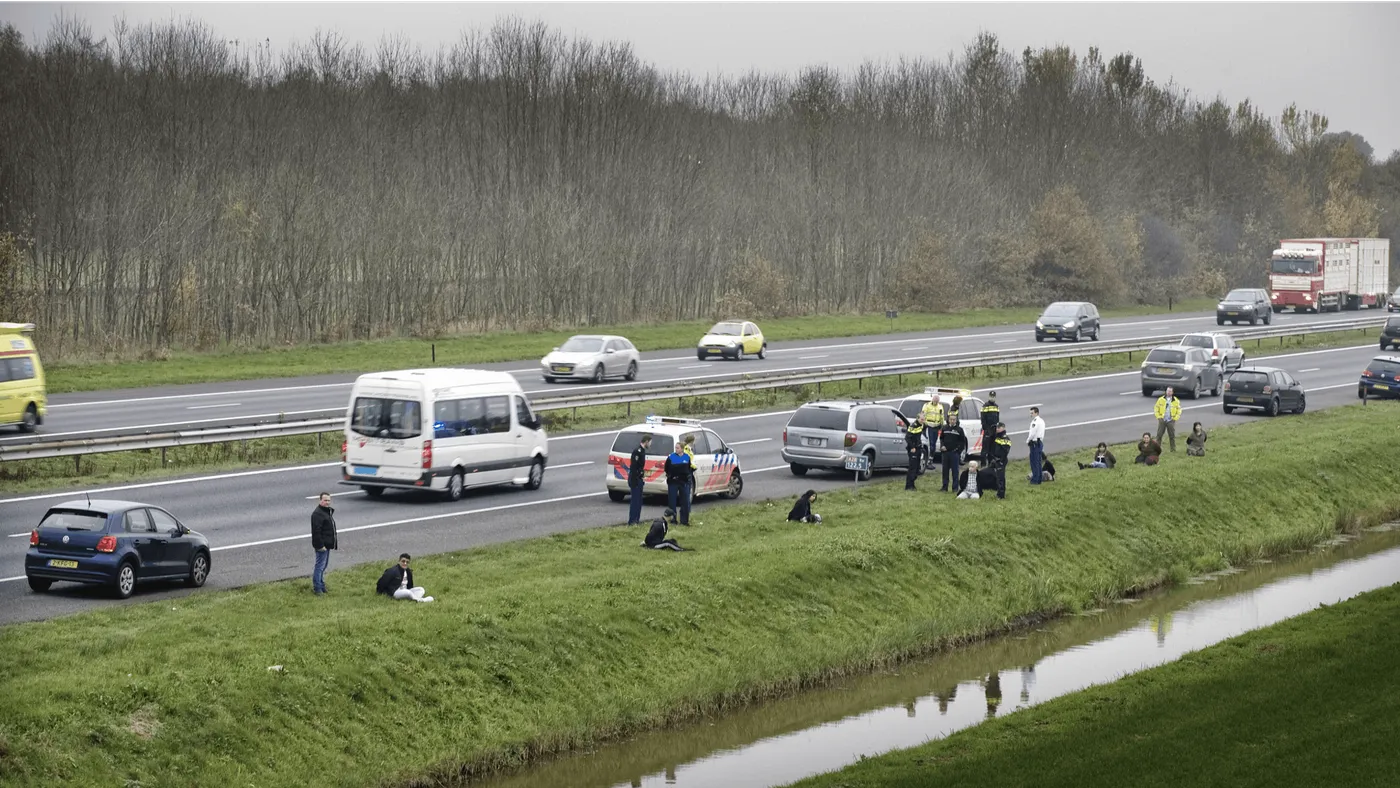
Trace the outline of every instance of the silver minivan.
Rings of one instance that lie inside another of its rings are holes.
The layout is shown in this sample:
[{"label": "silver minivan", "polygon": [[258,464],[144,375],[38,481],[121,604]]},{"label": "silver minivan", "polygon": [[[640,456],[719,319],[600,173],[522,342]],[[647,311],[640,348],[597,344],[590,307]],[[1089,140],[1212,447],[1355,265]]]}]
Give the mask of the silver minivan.
[{"label": "silver minivan", "polygon": [[1143,396],[1150,397],[1169,386],[1174,388],[1176,394],[1188,398],[1199,398],[1204,391],[1209,391],[1212,396],[1220,394],[1223,382],[1224,374],[1218,361],[1214,363],[1203,349],[1189,346],[1173,345],[1157,347],[1151,350],[1141,365],[1140,381]]},{"label": "silver minivan", "polygon": [[875,470],[903,469],[908,467],[908,455],[905,448],[906,418],[896,409],[873,402],[843,401],[826,401],[805,404],[796,410],[784,430],[781,455],[794,475],[803,476],[812,468],[844,470],[846,456],[863,454],[869,457],[871,470],[860,475],[861,480],[869,479]]}]

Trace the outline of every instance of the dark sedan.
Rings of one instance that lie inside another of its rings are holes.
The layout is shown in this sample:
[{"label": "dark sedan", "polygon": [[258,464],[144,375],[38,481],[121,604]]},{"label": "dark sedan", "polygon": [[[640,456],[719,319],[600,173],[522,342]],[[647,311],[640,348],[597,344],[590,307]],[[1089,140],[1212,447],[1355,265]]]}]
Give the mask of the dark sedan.
[{"label": "dark sedan", "polygon": [[1372,359],[1360,377],[1358,392],[1358,397],[1364,399],[1371,397],[1379,398],[1400,397],[1400,356],[1382,355]]},{"label": "dark sedan", "polygon": [[1271,417],[1281,412],[1304,413],[1306,406],[1305,393],[1302,384],[1288,372],[1270,367],[1243,367],[1231,373],[1225,382],[1223,396],[1223,412],[1230,415],[1236,408],[1258,410]]},{"label": "dark sedan", "polygon": [[25,559],[25,574],[34,592],[46,592],[55,580],[108,586],[118,598],[129,598],[138,583],[157,580],[182,580],[194,588],[204,585],[211,567],[209,540],[181,524],[172,514],[158,507],[129,501],[83,499],[71,501],[50,508],[30,536],[30,546]]}]

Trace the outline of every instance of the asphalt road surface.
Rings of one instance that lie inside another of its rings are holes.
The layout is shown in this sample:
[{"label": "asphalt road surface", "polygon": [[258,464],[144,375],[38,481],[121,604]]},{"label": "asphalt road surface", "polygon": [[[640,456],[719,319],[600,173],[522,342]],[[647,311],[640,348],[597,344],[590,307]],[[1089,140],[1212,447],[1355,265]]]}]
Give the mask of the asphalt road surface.
[{"label": "asphalt road surface", "polygon": [[[209,427],[336,415],[345,411],[354,374],[201,384],[52,395],[47,418],[37,437],[10,432],[0,433],[0,447],[39,439],[99,437]],[[640,379],[633,383],[618,381],[599,385],[567,382],[552,385],[543,383],[537,360],[483,364],[476,367],[511,371],[531,396],[625,389],[731,377],[749,373],[810,370],[839,365],[942,359],[1035,347],[1032,326],[1024,325],[770,344],[768,359],[749,358],[743,361],[698,361],[693,350],[668,350],[643,354]],[[1101,331],[1104,341],[1170,337],[1172,342],[1182,333],[1209,330],[1235,331],[1248,326],[1217,328],[1213,312],[1105,320]],[[1273,316],[1274,325],[1309,325],[1374,316],[1379,320],[1385,314],[1372,311],[1319,314],[1280,313]],[[404,359],[386,359],[382,370],[415,365]]]},{"label": "asphalt road surface", "polygon": [[[309,576],[313,557],[309,542],[309,516],[321,489],[333,491],[341,546],[332,559],[332,569],[367,561],[388,562],[404,550],[417,556],[624,522],[627,504],[610,503],[603,486],[613,431],[558,436],[550,439],[550,465],[539,491],[505,488],[471,492],[456,504],[422,493],[387,493],[378,500],[338,484],[338,462],[218,474],[91,489],[92,496],[136,500],[163,506],[210,539],[214,551],[209,588],[227,588],[257,582]],[[1133,440],[1144,430],[1155,430],[1151,400],[1141,395],[1136,371],[997,387],[1000,405],[1015,442],[1009,496],[1025,495],[1026,449],[1021,439],[1030,418],[1025,409],[1038,404],[1047,423],[1046,452]],[[0,499],[0,622],[42,619],[90,609],[180,596],[192,592],[179,586],[143,586],[127,603],[106,598],[102,589],[57,583],[47,594],[32,594],[22,576],[29,532],[49,506],[81,496],[70,492]],[[781,434],[791,410],[720,418],[707,421],[738,453],[746,482],[741,501],[784,498],[769,516],[785,517],[788,502],[804,489],[835,490],[853,484],[847,475],[814,471],[798,479],[779,458]],[[1255,356],[1250,361],[1276,365],[1292,371],[1308,389],[1309,410],[1355,402],[1358,374],[1377,349],[1370,346],[1306,351],[1279,357]],[[1224,416],[1218,396],[1183,402],[1183,424],[1198,420],[1210,427],[1265,418],[1254,414]],[[704,498],[692,513],[693,528],[703,528],[707,510],[730,502]],[[1390,404],[1375,404],[1378,419],[1395,419]],[[643,516],[659,516],[660,506],[649,504]],[[1071,484],[1076,470],[1070,468],[1058,484]],[[875,481],[893,481],[898,475],[882,475]],[[430,574],[421,577],[431,592]]]}]

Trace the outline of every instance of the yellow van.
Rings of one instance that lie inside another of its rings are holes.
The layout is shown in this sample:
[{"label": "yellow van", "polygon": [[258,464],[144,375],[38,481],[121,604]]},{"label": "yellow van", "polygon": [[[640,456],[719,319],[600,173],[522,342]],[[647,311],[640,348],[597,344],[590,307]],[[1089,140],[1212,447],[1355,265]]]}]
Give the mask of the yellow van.
[{"label": "yellow van", "polygon": [[43,423],[47,408],[43,369],[36,349],[29,336],[36,329],[34,324],[0,322],[0,425],[14,425],[24,432],[33,432],[38,425]]}]

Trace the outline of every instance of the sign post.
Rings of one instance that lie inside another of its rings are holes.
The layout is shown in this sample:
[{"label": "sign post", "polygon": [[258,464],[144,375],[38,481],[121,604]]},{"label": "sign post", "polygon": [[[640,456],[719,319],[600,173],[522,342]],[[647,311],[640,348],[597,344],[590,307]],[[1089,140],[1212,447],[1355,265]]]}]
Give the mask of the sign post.
[{"label": "sign post", "polygon": [[870,459],[868,455],[864,454],[848,454],[844,456],[844,465],[845,469],[853,471],[854,477],[854,483],[858,485],[860,473],[870,471]]}]

